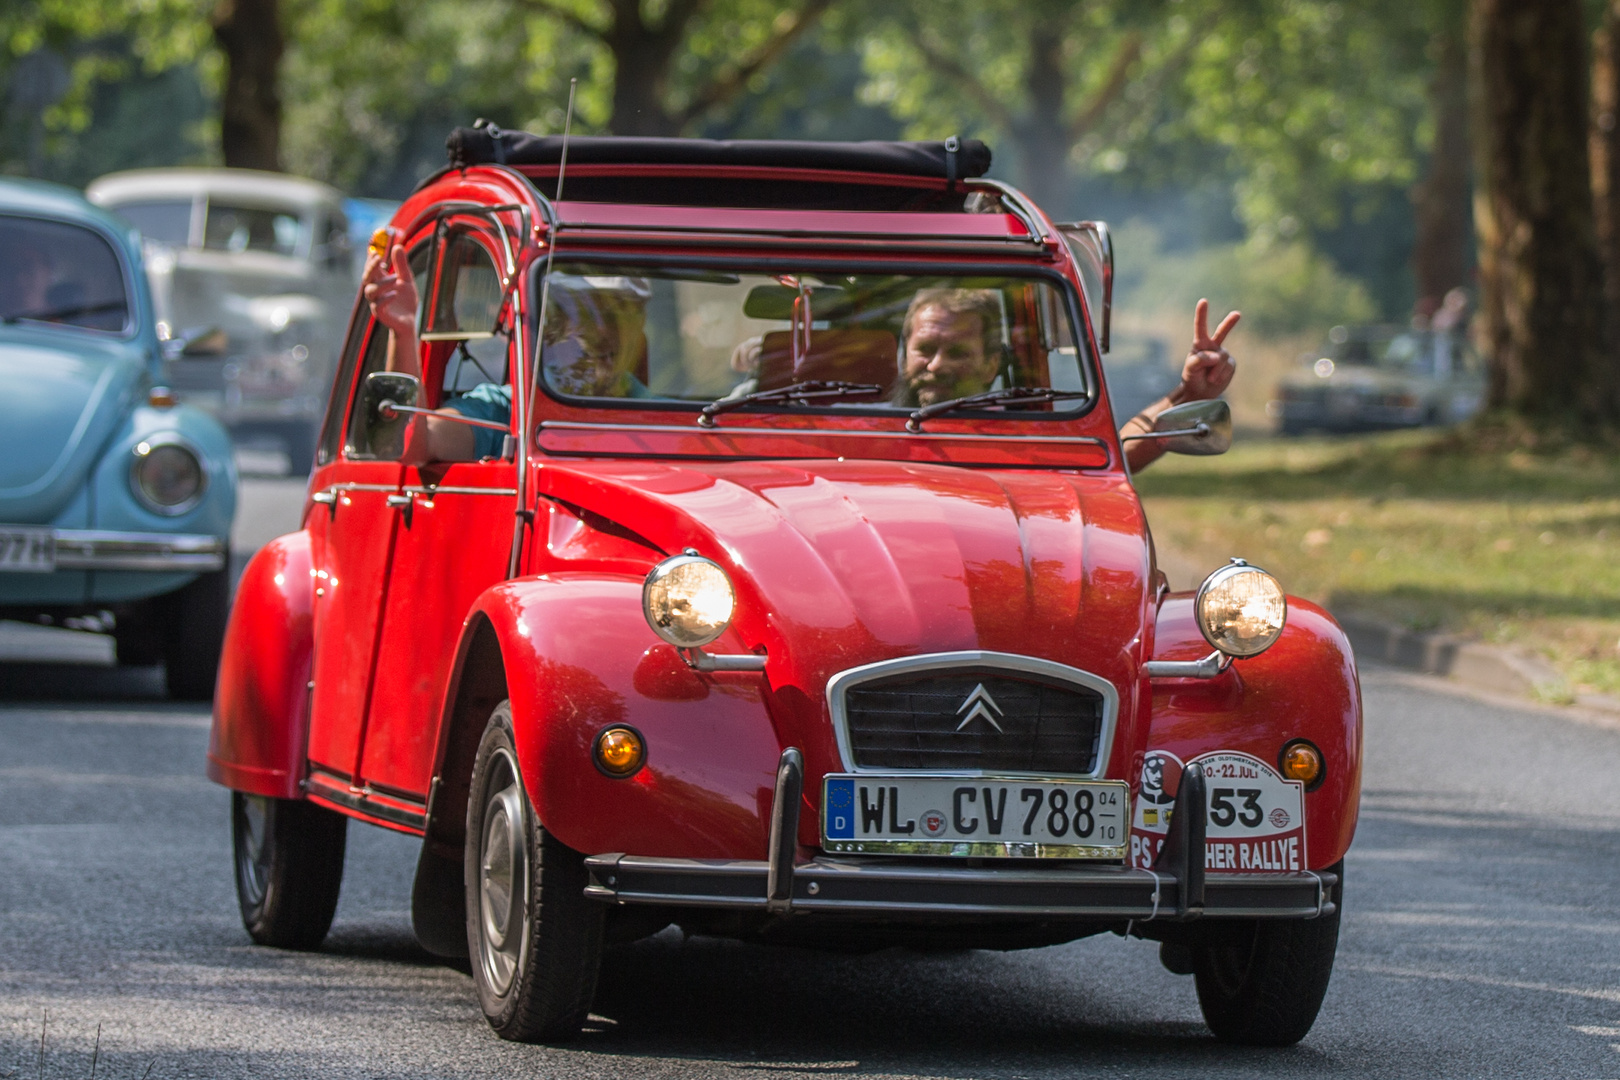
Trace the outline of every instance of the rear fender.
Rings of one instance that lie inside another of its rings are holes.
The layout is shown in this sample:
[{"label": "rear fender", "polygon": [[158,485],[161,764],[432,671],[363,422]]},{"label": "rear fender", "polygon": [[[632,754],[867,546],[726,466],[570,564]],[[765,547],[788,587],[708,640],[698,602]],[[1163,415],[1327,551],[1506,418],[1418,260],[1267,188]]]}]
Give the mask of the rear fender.
[{"label": "rear fender", "polygon": [[[1215,679],[1160,679],[1152,684],[1152,721],[1146,751],[1167,751],[1183,762],[1217,751],[1243,752],[1277,769],[1281,749],[1292,740],[1307,739],[1322,752],[1326,774],[1315,788],[1304,793],[1307,868],[1328,868],[1344,857],[1354,835],[1359,808],[1362,756],[1362,704],[1354,657],[1344,633],[1328,613],[1316,605],[1289,596],[1287,626],[1278,641],[1258,657],[1236,660]],[[1155,658],[1190,661],[1210,652],[1195,624],[1192,592],[1167,596],[1157,617]],[[1142,756],[1132,766],[1133,783],[1141,782]]]},{"label": "rear fender", "polygon": [[[650,631],[641,610],[641,578],[601,573],[565,573],[505,582],[483,594],[468,622],[469,633],[490,632],[498,642],[512,713],[516,748],[530,799],[546,829],[569,847],[587,853],[619,852],[694,858],[765,859],[770,810],[781,746],[762,699],[763,677],[757,673],[698,673]],[[641,733],[646,747],[646,764],[629,779],[610,778],[594,766],[591,749],[600,730],[613,724],[628,724]],[[452,690],[444,748],[466,741],[455,731],[459,693]],[[717,652],[743,651],[729,634],[711,646]],[[441,749],[441,770],[452,755]],[[453,784],[441,771],[441,789]]]},{"label": "rear fender", "polygon": [[225,638],[216,692],[206,771],[211,780],[238,791],[280,798],[301,798],[308,730],[312,639],[313,583],[309,533],[301,531],[278,538],[260,549],[248,563],[239,582]]}]

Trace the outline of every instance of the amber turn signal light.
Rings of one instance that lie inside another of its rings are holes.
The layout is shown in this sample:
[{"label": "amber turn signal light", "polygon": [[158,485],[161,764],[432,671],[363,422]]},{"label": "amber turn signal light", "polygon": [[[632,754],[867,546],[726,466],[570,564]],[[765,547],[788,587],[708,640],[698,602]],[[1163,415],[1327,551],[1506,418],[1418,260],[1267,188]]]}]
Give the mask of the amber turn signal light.
[{"label": "amber turn signal light", "polygon": [[1319,749],[1303,739],[1286,744],[1279,757],[1280,770],[1285,778],[1303,783],[1307,788],[1314,787],[1323,775],[1323,762]]},{"label": "amber turn signal light", "polygon": [[596,738],[593,749],[593,758],[598,769],[608,776],[616,778],[628,777],[640,769],[645,759],[645,744],[639,732],[632,728],[620,725],[607,728],[600,732]]}]

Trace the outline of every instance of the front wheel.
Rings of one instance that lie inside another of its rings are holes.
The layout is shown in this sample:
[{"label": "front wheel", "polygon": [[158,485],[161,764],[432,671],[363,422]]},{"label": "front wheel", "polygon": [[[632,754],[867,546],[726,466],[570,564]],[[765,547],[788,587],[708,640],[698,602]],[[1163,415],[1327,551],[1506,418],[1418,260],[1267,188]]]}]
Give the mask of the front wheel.
[{"label": "front wheel", "polygon": [[233,849],[238,900],[244,926],[257,944],[294,949],[315,949],[323,941],[331,925],[339,897],[345,853],[347,817],[302,800],[286,800],[232,792]]},{"label": "front wheel", "polygon": [[1260,1046],[1289,1046],[1303,1039],[1315,1022],[1327,988],[1336,951],[1340,917],[1337,910],[1331,915],[1303,921],[1258,920],[1238,936],[1238,941],[1193,948],[1192,963],[1199,1002],[1208,1028],[1223,1042]]},{"label": "front wheel", "polygon": [[603,908],[582,895],[587,879],[583,857],[558,842],[535,817],[524,788],[513,740],[510,705],[504,702],[494,710],[478,747],[469,794],[464,868],[469,955],[480,1004],[491,1026],[501,1038],[523,1042],[558,1042],[578,1035],[594,996],[601,958],[604,918]]}]

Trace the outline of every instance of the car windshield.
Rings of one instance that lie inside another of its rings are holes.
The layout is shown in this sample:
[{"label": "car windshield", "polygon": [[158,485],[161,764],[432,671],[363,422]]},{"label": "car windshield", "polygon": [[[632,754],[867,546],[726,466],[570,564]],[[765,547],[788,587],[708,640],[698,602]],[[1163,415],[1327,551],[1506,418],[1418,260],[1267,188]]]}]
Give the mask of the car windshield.
[{"label": "car windshield", "polygon": [[189,240],[192,211],[192,203],[189,199],[183,200],[166,199],[128,202],[107,207],[139,230],[144,238],[179,247],[187,246]]},{"label": "car windshield", "polygon": [[0,261],[0,321],[56,324],[109,332],[123,332],[131,317],[121,265],[108,241],[91,229],[67,223],[0,215],[0,250],[6,253]]},{"label": "car windshield", "polygon": [[[543,384],[556,396],[698,403],[733,401],[748,394],[767,394],[757,407],[911,409],[991,391],[1030,387],[1087,392],[1095,385],[1080,358],[1069,303],[1057,284],[1033,277],[901,274],[780,273],[558,263],[551,276],[542,357]],[[1071,414],[1090,400],[1084,393],[1075,400],[1008,402],[1005,406]],[[815,396],[768,393],[807,383],[819,384]]]},{"label": "car windshield", "polygon": [[247,251],[265,252],[288,256],[299,255],[304,223],[298,213],[290,210],[232,205],[210,199],[207,207],[203,243],[205,248],[236,253]]}]

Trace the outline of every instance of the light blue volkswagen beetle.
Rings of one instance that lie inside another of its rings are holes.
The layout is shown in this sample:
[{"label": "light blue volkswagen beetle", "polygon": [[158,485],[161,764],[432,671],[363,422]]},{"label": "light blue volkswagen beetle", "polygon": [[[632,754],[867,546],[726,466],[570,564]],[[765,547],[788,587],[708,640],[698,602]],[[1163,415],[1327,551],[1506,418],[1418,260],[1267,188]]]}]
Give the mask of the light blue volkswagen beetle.
[{"label": "light blue volkswagen beetle", "polygon": [[113,634],[120,664],[165,664],[170,695],[185,699],[211,698],[229,602],[228,539],[237,497],[230,438],[213,418],[175,402],[158,380],[166,350],[176,355],[199,343],[161,340],[142,268],[138,235],[67,188],[25,181],[0,180],[0,384],[7,388],[0,400],[0,618]]}]

